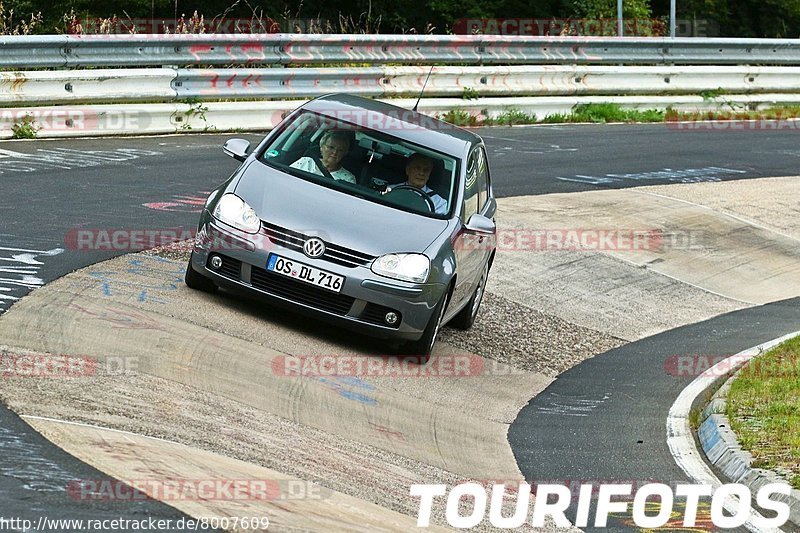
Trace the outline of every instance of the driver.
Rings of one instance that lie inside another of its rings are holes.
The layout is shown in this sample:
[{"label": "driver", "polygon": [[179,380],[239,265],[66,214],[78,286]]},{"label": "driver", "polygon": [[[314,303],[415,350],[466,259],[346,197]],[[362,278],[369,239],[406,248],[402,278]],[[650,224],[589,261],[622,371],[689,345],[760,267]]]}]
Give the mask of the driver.
[{"label": "driver", "polygon": [[418,153],[414,153],[409,159],[406,165],[405,170],[407,178],[406,184],[420,189],[427,194],[432,199],[436,214],[446,214],[447,210],[447,202],[427,185],[429,178],[434,166],[433,159]]},{"label": "driver", "polygon": [[[350,138],[345,132],[333,130],[329,130],[323,134],[320,140],[320,156],[319,160],[335,180],[344,181],[355,184],[356,182],[355,176],[341,165],[341,161],[350,149]],[[324,175],[312,157],[302,157],[289,166],[318,175]]]}]

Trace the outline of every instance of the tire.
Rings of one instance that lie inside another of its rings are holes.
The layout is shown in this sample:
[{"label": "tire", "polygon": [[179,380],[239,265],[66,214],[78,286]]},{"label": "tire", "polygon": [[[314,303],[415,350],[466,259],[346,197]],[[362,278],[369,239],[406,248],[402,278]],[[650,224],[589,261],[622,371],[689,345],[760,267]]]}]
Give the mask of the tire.
[{"label": "tire", "polygon": [[409,355],[419,356],[419,364],[424,365],[428,362],[439,331],[441,327],[448,298],[448,293],[445,293],[440,300],[434,310],[423,334],[419,340],[406,343],[405,348]]},{"label": "tire", "polygon": [[471,328],[474,323],[476,317],[484,294],[489,271],[489,263],[487,262],[485,266],[481,277],[473,295],[469,302],[448,324],[460,330],[467,330]]},{"label": "tire", "polygon": [[186,286],[192,289],[207,292],[213,292],[216,290],[216,286],[213,281],[201,275],[193,269],[192,264],[193,253],[192,251],[185,273],[185,282]]}]

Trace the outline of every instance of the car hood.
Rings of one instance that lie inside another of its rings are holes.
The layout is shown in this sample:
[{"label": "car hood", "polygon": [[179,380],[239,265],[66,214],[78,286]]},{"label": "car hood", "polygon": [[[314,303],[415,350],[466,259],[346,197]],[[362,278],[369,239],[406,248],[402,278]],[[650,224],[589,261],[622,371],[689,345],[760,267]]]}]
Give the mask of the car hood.
[{"label": "car hood", "polygon": [[249,165],[242,174],[235,188],[235,193],[243,199],[253,208],[263,221],[306,234],[318,236],[328,242],[375,256],[393,252],[423,252],[449,226],[447,221],[409,213],[340,192],[285,173],[257,161]]}]

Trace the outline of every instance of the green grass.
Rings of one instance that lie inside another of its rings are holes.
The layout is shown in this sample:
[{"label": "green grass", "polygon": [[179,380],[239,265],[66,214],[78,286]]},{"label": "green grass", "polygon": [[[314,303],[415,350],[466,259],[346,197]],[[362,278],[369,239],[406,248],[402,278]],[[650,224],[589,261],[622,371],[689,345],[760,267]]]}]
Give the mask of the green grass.
[{"label": "green grass", "polygon": [[606,103],[604,104],[584,104],[576,106],[573,110],[571,114],[567,116],[568,122],[591,122],[595,123],[622,122],[628,123],[633,122],[664,122],[665,112],[653,109],[644,111],[624,109],[617,104]]},{"label": "green grass", "polygon": [[538,121],[535,114],[528,114],[522,111],[515,109],[510,109],[505,111],[500,115],[494,118],[490,118],[483,122],[484,125],[506,125],[529,124],[537,123]]},{"label": "green grass", "polygon": [[481,123],[478,118],[465,111],[455,109],[443,114],[438,117],[439,119],[460,127],[471,127],[481,125]]},{"label": "green grass", "polygon": [[541,119],[536,116],[511,107],[496,117],[473,116],[465,111],[454,109],[440,116],[441,119],[459,126],[484,126],[534,124],[579,123],[656,123],[685,121],[690,122],[712,121],[773,120],[777,121],[793,119],[800,119],[800,106],[780,106],[759,110],[721,110],[692,113],[686,112],[679,112],[669,107],[665,110],[650,109],[646,110],[624,109],[617,104],[607,103],[577,105],[570,113],[559,113],[548,115]]},{"label": "green grass", "polygon": [[736,120],[779,120],[796,119],[800,118],[800,106],[778,106],[760,110],[731,110],[709,111],[697,113],[678,113],[674,111],[668,111],[666,119],[670,121],[691,120],[727,121]]},{"label": "green grass", "polygon": [[584,104],[576,106],[570,114],[550,114],[540,120],[535,114],[530,114],[512,107],[498,116],[481,119],[459,110],[452,110],[440,117],[441,119],[459,126],[481,126],[530,124],[543,123],[547,124],[558,123],[581,123],[590,122],[594,123],[623,122],[627,123],[638,122],[664,122],[669,112],[653,109],[643,111],[623,109],[617,104],[606,103],[608,104]]},{"label": "green grass", "polygon": [[40,127],[36,124],[35,119],[32,115],[27,114],[11,125],[12,134],[12,138],[17,139],[32,139],[36,138]]},{"label": "green grass", "polygon": [[780,468],[788,477],[794,488],[800,489],[800,336],[782,344],[748,363],[732,385],[727,400],[726,413],[743,448],[754,456],[754,467],[770,469]]},{"label": "green grass", "polygon": [[723,88],[717,88],[719,89],[702,91],[701,90],[700,95],[704,100],[711,100],[719,97],[727,93]]},{"label": "green grass", "polygon": [[464,87],[462,97],[462,99],[467,100],[479,99],[480,95],[478,91],[469,87]]}]

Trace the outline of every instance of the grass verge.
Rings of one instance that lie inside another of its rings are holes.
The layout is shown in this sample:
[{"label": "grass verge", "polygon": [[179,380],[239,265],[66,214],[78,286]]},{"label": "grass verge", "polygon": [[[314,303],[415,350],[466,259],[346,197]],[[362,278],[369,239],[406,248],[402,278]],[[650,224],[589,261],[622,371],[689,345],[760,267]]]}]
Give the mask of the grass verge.
[{"label": "grass verge", "polygon": [[754,467],[776,470],[787,476],[793,487],[800,490],[800,336],[784,343],[750,361],[733,382],[727,398],[726,413],[742,447],[754,456]]},{"label": "grass verge", "polygon": [[534,114],[530,114],[518,109],[512,108],[495,117],[475,116],[464,110],[452,110],[439,116],[443,120],[462,127],[505,125],[575,123],[651,123],[674,122],[695,122],[714,121],[723,123],[733,121],[757,120],[784,121],[800,118],[800,106],[778,106],[760,110],[726,110],[695,112],[680,112],[668,107],[666,110],[650,109],[646,110],[624,109],[617,104],[609,103],[578,104],[570,113],[558,113],[548,115],[541,119]]}]

